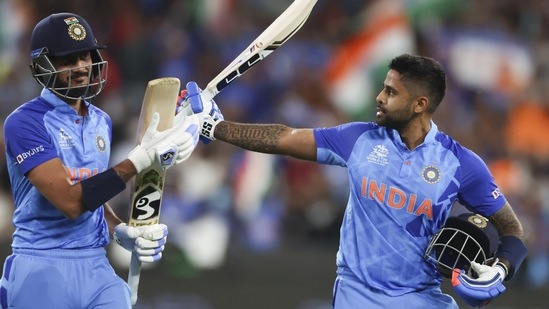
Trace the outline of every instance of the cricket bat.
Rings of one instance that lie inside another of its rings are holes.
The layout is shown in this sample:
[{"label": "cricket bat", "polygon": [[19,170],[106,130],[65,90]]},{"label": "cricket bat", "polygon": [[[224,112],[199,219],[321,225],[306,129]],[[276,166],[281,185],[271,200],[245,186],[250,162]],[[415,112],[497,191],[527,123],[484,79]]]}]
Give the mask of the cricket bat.
[{"label": "cricket bat", "polygon": [[302,27],[309,16],[317,0],[296,0],[282,13],[237,57],[221,72],[210,81],[202,93],[203,100],[211,100],[221,91],[227,86],[245,73],[250,68],[262,60],[287,41]]},{"label": "cricket bat", "polygon": [[[287,41],[301,28],[309,16],[317,0],[296,0],[263,31],[251,44],[208,84],[202,93],[203,100],[211,100],[222,90],[241,76],[249,69],[262,60]],[[163,188],[164,172],[160,169],[150,168],[136,176],[132,197],[131,212],[129,226],[144,226],[158,223]],[[151,116],[156,111],[160,113],[160,119],[159,130],[169,128],[173,120],[179,89],[179,80],[172,78],[162,78],[149,82],[143,103],[138,130],[138,141],[143,136]],[[128,277],[128,283],[132,291],[132,305],[136,303],[141,264],[133,254]],[[163,121],[166,121],[166,127],[162,128]]]},{"label": "cricket bat", "polygon": [[[135,177],[132,189],[130,211],[128,226],[139,227],[147,226],[159,223],[160,212],[165,175],[165,171],[159,165],[153,164],[152,166],[138,173]],[[175,107],[180,89],[180,80],[177,78],[168,77],[164,78],[160,78],[149,81],[145,93],[140,114],[138,126],[136,142],[140,142],[148,127],[151,119],[154,113],[159,113],[160,119],[158,126],[158,131],[166,130],[172,126],[175,113]],[[137,296],[141,267],[141,263],[138,259],[135,253],[132,253],[128,277],[128,284],[131,289],[131,301],[133,306],[137,301]]]}]

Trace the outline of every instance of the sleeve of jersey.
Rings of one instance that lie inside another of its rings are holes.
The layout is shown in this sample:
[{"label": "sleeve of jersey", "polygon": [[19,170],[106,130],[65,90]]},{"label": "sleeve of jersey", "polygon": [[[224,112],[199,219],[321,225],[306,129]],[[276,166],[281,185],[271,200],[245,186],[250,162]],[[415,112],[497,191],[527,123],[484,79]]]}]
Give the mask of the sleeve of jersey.
[{"label": "sleeve of jersey", "polygon": [[108,126],[109,138],[112,142],[112,130],[113,124],[112,126],[112,121],[111,117],[107,114],[103,112],[102,115],[103,115]]},{"label": "sleeve of jersey", "polygon": [[6,150],[7,156],[11,158],[14,163],[17,164],[22,174],[25,174],[33,168],[45,162],[57,157],[57,153],[53,145],[45,127],[42,122],[21,113],[16,113],[7,118],[4,124],[4,130]]},{"label": "sleeve of jersey", "polygon": [[461,185],[461,189],[458,197],[460,202],[470,210],[485,216],[490,216],[502,208],[506,201],[506,199],[497,186],[487,166],[481,158],[471,151],[466,150],[463,154],[460,159],[462,170]]},{"label": "sleeve of jersey", "polygon": [[369,123],[354,122],[332,127],[314,129],[314,135],[317,148],[317,162],[329,165],[337,165],[345,167],[347,166],[347,162],[359,137],[372,127]]}]

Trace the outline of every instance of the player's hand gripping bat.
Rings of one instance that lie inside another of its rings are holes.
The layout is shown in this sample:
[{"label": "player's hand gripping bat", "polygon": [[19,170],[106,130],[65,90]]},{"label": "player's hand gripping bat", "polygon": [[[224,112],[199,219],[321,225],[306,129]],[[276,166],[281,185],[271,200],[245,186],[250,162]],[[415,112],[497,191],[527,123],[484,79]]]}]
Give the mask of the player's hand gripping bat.
[{"label": "player's hand gripping bat", "polygon": [[[132,189],[130,211],[128,226],[139,227],[147,226],[159,223],[160,210],[164,181],[166,171],[160,165],[154,164],[136,175]],[[177,99],[181,81],[177,78],[160,78],[149,81],[146,90],[143,101],[139,120],[137,136],[137,143],[140,142],[145,132],[154,113],[160,114],[160,119],[157,130],[161,131],[166,130],[172,126],[175,113],[174,103]],[[131,260],[129,269],[128,282],[132,292],[131,297],[132,305],[136,303],[137,299],[137,294],[141,268],[141,263],[136,254],[132,252]]]},{"label": "player's hand gripping bat", "polygon": [[[309,16],[317,0],[296,0],[236,58],[206,86],[202,95],[204,100],[211,100],[228,85],[237,79],[253,66],[262,60],[292,37],[303,25]],[[153,169],[148,169],[136,176],[132,197],[131,211],[129,225],[134,226],[143,226],[158,223],[159,218],[164,176],[164,172]],[[149,119],[155,111],[160,113],[162,124],[167,126],[163,128],[159,127],[159,130],[168,128],[172,123],[179,86],[179,80],[172,78],[164,78],[151,81],[147,88],[140,118],[139,128],[147,128]],[[132,304],[136,304],[141,265],[139,261],[133,254],[129,270],[128,283],[132,291]],[[143,135],[143,129],[138,129],[138,139]]]}]

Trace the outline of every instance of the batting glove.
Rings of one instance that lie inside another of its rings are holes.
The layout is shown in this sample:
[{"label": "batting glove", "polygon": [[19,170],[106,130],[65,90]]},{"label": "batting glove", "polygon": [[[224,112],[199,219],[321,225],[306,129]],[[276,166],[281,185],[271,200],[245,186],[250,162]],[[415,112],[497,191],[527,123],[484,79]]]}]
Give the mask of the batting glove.
[{"label": "batting glove", "polygon": [[186,116],[183,114],[176,115],[172,128],[160,132],[157,129],[160,118],[157,112],[153,116],[140,144],[131,151],[128,158],[134,165],[138,173],[150,166],[154,163],[158,163],[164,170],[187,159],[195,148],[198,142],[198,117],[194,115]]},{"label": "batting glove", "polygon": [[216,125],[221,121],[225,119],[216,103],[213,99],[209,99],[205,97],[201,90],[195,82],[191,81],[186,84],[186,89],[182,91],[179,97],[178,104],[175,112],[180,112],[186,115],[196,114],[198,116],[200,125],[200,139],[204,144],[208,144],[211,141],[215,140],[214,133]]},{"label": "batting glove", "polygon": [[144,227],[132,227],[128,226],[124,223],[120,223],[115,227],[114,234],[114,239],[117,243],[128,251],[135,252],[141,262],[149,263],[158,261],[162,258],[162,254],[167,240],[168,230],[167,226],[163,224],[156,224]]},{"label": "batting glove", "polygon": [[483,265],[472,261],[471,266],[472,270],[478,275],[478,278],[474,279],[467,275],[464,270],[456,269],[453,270],[451,282],[456,293],[456,294],[468,304],[476,308],[484,306],[503,293],[506,289],[502,282],[506,276],[506,270],[498,264],[494,266]]}]

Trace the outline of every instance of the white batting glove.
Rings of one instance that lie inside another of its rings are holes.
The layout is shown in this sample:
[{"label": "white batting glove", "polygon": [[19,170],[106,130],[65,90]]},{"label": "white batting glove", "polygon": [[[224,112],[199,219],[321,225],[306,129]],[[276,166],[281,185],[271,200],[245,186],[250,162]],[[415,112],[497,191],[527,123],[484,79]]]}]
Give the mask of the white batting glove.
[{"label": "white batting glove", "polygon": [[194,115],[186,116],[184,114],[178,115],[174,118],[173,127],[163,131],[157,131],[160,115],[156,112],[153,116],[140,144],[129,153],[128,158],[134,165],[138,173],[155,163],[159,164],[164,170],[187,159],[195,148],[198,142],[198,117]]},{"label": "white batting glove", "polygon": [[160,260],[167,240],[168,230],[167,226],[163,224],[156,224],[144,227],[131,227],[124,223],[120,223],[115,227],[114,234],[114,240],[121,246],[127,250],[136,253],[140,261],[147,263],[156,262]]},{"label": "white batting glove", "polygon": [[176,110],[176,112],[180,112],[186,115],[196,114],[199,118],[200,128],[200,139],[205,145],[211,141],[215,140],[214,133],[216,125],[221,121],[224,120],[224,116],[214,100],[210,98],[206,98],[196,83],[192,81],[186,84],[186,89],[181,92]]}]

